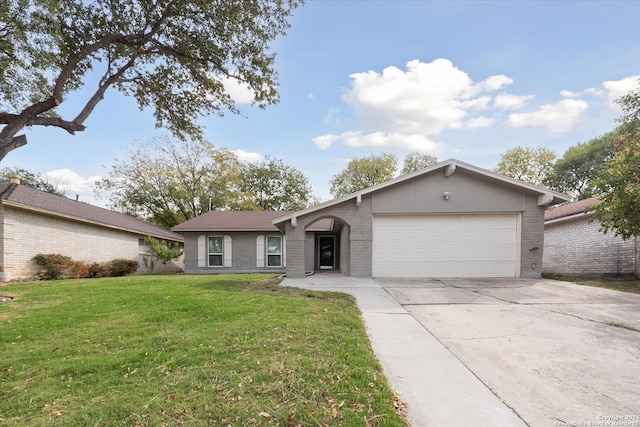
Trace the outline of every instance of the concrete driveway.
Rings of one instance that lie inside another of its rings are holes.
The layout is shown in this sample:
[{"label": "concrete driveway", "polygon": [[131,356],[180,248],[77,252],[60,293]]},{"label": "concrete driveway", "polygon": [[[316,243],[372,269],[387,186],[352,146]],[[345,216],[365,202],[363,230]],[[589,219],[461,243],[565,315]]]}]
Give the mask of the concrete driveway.
[{"label": "concrete driveway", "polygon": [[339,290],[354,295],[361,310],[374,351],[379,358],[392,387],[398,390],[408,406],[410,418],[414,426],[452,426],[463,425],[486,426],[579,426],[640,426],[640,295],[624,293],[548,280],[507,279],[379,280],[355,279],[334,275],[316,275],[301,280],[287,279],[283,284],[321,290]]}]

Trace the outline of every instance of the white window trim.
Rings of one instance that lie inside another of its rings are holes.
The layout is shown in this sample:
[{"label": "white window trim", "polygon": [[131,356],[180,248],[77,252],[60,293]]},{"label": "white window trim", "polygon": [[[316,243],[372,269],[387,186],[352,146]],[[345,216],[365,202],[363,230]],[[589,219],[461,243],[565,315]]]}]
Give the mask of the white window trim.
[{"label": "white window trim", "polygon": [[[206,256],[206,263],[207,267],[212,268],[224,268],[224,235],[207,235]],[[222,239],[222,243],[221,247],[222,251],[221,253],[211,253],[209,250],[210,247],[209,242],[211,238],[218,238]],[[212,265],[210,262],[210,255],[221,255],[221,261],[220,265]]]},{"label": "white window trim", "polygon": [[[266,263],[265,264],[267,268],[282,268],[284,265],[284,236],[268,235],[265,240],[265,259]],[[280,239],[280,253],[269,253],[268,244],[268,240],[271,238],[276,238]],[[276,255],[280,256],[280,264],[276,266],[269,265],[269,255]]]}]

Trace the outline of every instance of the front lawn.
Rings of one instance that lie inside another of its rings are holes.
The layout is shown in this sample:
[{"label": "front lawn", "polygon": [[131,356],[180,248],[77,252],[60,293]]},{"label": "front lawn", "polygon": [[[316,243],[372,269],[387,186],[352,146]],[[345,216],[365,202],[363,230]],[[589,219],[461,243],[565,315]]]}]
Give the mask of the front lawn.
[{"label": "front lawn", "polygon": [[401,404],[389,388],[370,347],[353,298],[342,294],[313,292],[279,287],[274,276],[254,275],[200,276],[181,275],[84,279],[16,284],[0,287],[0,295],[11,296],[15,299],[0,303],[0,426],[158,426],[162,425],[263,426],[273,425],[288,426],[407,426],[394,409]]}]

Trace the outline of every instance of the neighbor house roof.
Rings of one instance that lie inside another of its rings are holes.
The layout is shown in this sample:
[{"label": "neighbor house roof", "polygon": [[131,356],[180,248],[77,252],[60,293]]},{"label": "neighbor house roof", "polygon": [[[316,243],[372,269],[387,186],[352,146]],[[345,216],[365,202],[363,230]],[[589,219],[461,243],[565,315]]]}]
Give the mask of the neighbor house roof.
[{"label": "neighbor house roof", "polygon": [[315,206],[307,209],[283,215],[273,220],[273,224],[280,224],[289,220],[295,222],[297,217],[311,213],[354,199],[358,204],[362,196],[390,187],[415,178],[419,176],[429,174],[442,169],[447,177],[451,175],[459,168],[478,174],[482,176],[489,177],[504,183],[538,195],[538,205],[541,206],[553,205],[569,201],[569,197],[565,195],[546,188],[540,187],[507,177],[473,165],[454,159],[449,159],[428,167],[367,188],[341,197]]},{"label": "neighbor house roof", "polygon": [[588,208],[599,202],[597,197],[590,198],[562,205],[550,209],[545,212],[545,222],[553,221],[562,219],[566,219],[570,217],[588,215]]},{"label": "neighbor house roof", "polygon": [[26,186],[13,183],[0,183],[0,201],[2,205],[35,212],[45,215],[62,218],[72,221],[81,222],[129,232],[143,236],[149,234],[156,238],[180,242],[184,240],[182,235],[134,217],[60,196],[48,193]]},{"label": "neighbor house roof", "polygon": [[180,232],[189,231],[278,231],[277,227],[273,225],[272,220],[277,217],[289,214],[292,211],[210,211],[186,221],[172,228],[172,230]]}]

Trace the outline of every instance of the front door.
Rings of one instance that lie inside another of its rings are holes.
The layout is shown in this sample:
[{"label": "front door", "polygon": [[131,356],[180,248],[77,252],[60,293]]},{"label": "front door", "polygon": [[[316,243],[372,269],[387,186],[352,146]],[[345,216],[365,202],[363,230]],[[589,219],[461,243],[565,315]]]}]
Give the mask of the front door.
[{"label": "front door", "polygon": [[335,268],[335,236],[318,236],[318,246],[319,268],[321,270],[329,270]]}]

